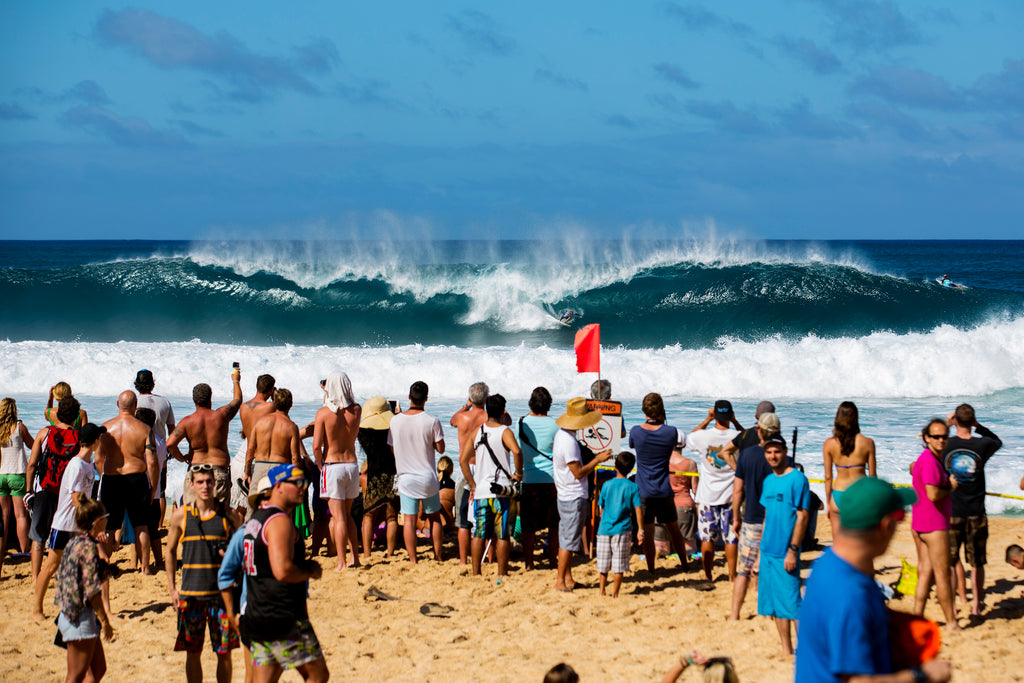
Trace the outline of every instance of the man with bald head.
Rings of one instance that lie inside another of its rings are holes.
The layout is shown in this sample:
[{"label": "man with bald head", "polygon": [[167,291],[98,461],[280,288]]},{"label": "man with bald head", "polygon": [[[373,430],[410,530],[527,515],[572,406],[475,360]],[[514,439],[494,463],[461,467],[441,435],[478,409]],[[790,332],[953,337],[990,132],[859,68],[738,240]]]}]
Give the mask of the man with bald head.
[{"label": "man with bald head", "polygon": [[[231,420],[236,416],[242,403],[242,392],[240,382],[240,371],[236,368],[232,372],[233,396],[229,403],[216,409],[212,409],[212,388],[203,382],[193,388],[193,400],[196,411],[182,419],[166,441],[169,454],[193,465],[209,465],[215,476],[215,498],[226,506],[230,498],[231,486],[229,466],[231,457],[228,451],[227,439]],[[194,490],[186,486],[183,497],[186,506],[195,501]],[[182,455],[178,445],[183,439],[189,442],[189,451],[187,455]]]},{"label": "man with bald head", "polygon": [[109,514],[107,550],[112,553],[115,531],[120,529],[126,514],[135,534],[137,554],[142,574],[150,574],[150,539],[148,527],[152,495],[159,482],[159,463],[152,429],[134,416],[137,406],[137,399],[134,392],[127,390],[120,394],[117,401],[118,415],[104,423],[107,432],[100,436],[96,460],[102,476],[99,496]]}]

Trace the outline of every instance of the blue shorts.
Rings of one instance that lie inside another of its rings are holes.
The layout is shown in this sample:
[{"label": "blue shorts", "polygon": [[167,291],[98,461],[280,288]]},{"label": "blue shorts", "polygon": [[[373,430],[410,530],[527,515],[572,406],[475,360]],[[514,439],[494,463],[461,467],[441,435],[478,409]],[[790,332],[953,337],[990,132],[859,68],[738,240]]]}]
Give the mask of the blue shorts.
[{"label": "blue shorts", "polygon": [[784,558],[771,557],[761,553],[759,571],[757,611],[758,615],[797,620],[801,600],[799,567],[793,572],[787,572],[784,567]]},{"label": "blue shorts", "polygon": [[483,539],[488,538],[502,540],[509,540],[509,522],[510,499],[506,497],[499,498],[486,498],[474,500],[475,510],[475,525],[473,531],[473,537]]},{"label": "blue shorts", "polygon": [[70,622],[62,611],[58,616],[57,625],[62,637],[65,642],[91,639],[100,637],[100,626],[95,613],[90,605],[85,605],[76,622]]},{"label": "blue shorts", "polygon": [[439,493],[436,493],[431,496],[424,499],[412,498],[400,493],[400,514],[416,516],[419,512],[419,503],[422,502],[424,514],[428,515],[438,513],[441,509],[441,505]]},{"label": "blue shorts", "polygon": [[50,550],[59,551],[63,551],[73,536],[73,532],[62,531],[55,529],[51,529],[46,547]]}]

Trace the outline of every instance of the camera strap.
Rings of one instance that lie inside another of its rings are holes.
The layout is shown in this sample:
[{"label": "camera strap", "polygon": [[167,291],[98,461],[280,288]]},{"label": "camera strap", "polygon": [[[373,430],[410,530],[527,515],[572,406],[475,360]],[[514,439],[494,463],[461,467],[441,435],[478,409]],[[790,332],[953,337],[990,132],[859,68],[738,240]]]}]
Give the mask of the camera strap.
[{"label": "camera strap", "polygon": [[[477,442],[476,447],[477,448],[481,445],[485,446],[493,462],[500,472],[504,473],[509,480],[510,484],[514,482],[509,472],[501,465],[488,441],[488,436],[485,430],[485,426],[481,424],[481,437],[479,442]],[[496,484],[497,480],[497,473],[496,471],[493,480]]]},{"label": "camera strap", "polygon": [[538,447],[527,437],[524,427],[524,417],[520,417],[519,422],[519,432],[520,442],[530,447],[534,451],[543,457],[553,462],[553,457],[540,451]]}]

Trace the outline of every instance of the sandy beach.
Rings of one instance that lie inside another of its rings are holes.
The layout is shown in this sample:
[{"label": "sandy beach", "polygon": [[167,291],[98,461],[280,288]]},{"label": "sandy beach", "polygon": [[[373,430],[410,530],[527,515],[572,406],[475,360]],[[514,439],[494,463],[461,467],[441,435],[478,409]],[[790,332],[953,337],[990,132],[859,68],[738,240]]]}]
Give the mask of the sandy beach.
[{"label": "sandy beach", "polygon": [[[503,681],[539,681],[550,666],[561,661],[572,663],[584,681],[657,681],[677,655],[694,648],[708,655],[731,655],[743,681],[789,681],[792,677],[793,660],[781,655],[775,628],[768,619],[753,616],[757,596],[748,595],[740,622],[728,621],[731,590],[720,558],[713,592],[693,590],[698,573],[675,570],[675,560],[659,559],[654,579],[641,569],[644,560],[635,554],[619,599],[598,596],[595,562],[578,564],[574,573],[583,586],[569,595],[553,592],[554,570],[542,568],[526,573],[515,555],[507,584],[495,587],[495,567],[485,565],[483,578],[470,577],[469,567],[458,565],[455,544],[448,540],[444,564],[426,561],[411,567],[402,551],[389,561],[377,550],[370,567],[337,574],[329,570],[334,562],[321,555],[325,578],[312,584],[309,610],[334,680]],[[944,636],[941,656],[953,661],[955,681],[1024,681],[1024,638],[1019,621],[1024,614],[1024,574],[1003,563],[1004,546],[1024,539],[1024,520],[992,517],[985,617],[959,634]],[[163,574],[146,577],[130,571],[113,582],[113,606],[120,620],[114,643],[107,645],[108,680],[144,682],[182,679],[185,655],[171,651],[177,633]],[[0,609],[0,679],[7,681],[44,681],[64,679],[66,653],[54,646],[52,589],[47,597],[47,622],[38,626],[29,618],[30,570],[27,560],[5,564]],[[897,580],[901,556],[915,561],[909,525],[903,524],[888,554],[876,563],[886,584]],[[437,602],[455,608],[446,619],[421,615],[422,603]],[[214,655],[203,652],[205,680],[214,681]],[[371,586],[401,600],[381,601],[365,597]],[[243,680],[241,652],[234,655],[234,680]],[[129,565],[129,552],[122,548],[114,557],[121,569]],[[818,528],[819,541],[828,539],[828,523],[822,515]],[[936,620],[942,614],[933,599],[926,615]],[[890,603],[897,609],[910,611],[909,598]],[[697,672],[687,672],[680,680],[698,680]],[[805,566],[820,553],[804,553]],[[299,680],[294,672],[282,680]],[[428,547],[421,541],[421,560]]]}]

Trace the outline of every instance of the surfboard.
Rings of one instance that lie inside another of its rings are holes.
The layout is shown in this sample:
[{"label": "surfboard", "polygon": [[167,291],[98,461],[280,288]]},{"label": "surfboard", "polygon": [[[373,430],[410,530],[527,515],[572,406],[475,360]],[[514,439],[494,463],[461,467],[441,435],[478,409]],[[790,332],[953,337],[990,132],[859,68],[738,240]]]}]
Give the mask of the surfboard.
[{"label": "surfboard", "polygon": [[938,277],[934,279],[938,284],[944,287],[954,289],[968,289],[968,287],[962,284],[958,283],[951,282],[947,283],[943,281],[942,277]]}]

